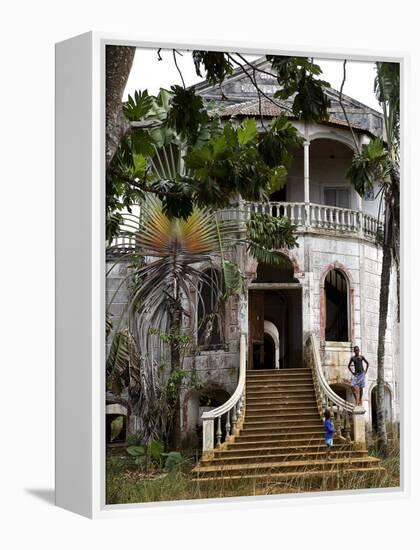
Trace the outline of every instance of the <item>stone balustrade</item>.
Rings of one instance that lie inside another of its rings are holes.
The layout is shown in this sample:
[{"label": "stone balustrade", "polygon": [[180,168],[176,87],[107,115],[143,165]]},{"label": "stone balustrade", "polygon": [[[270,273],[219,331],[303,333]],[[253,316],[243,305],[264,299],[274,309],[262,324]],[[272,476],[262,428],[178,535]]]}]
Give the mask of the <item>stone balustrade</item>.
[{"label": "stone balustrade", "polygon": [[[234,207],[221,210],[217,214],[219,221],[231,221],[240,223],[250,218],[254,214],[266,214],[276,217],[287,217],[297,228],[298,232],[305,231],[319,233],[326,233],[338,235],[352,235],[372,241],[376,239],[378,234],[382,229],[382,222],[377,218],[357,210],[336,207],[312,203],[296,202],[248,202],[242,203],[240,207]],[[134,232],[125,231],[115,238],[107,249],[107,255],[111,257],[117,257],[125,254],[135,249],[135,239]]]},{"label": "stone balustrade", "polygon": [[360,211],[356,210],[312,203],[296,202],[271,202],[250,203],[252,202],[245,203],[245,217],[248,218],[253,214],[261,213],[270,215],[274,217],[286,217],[300,229],[313,230],[331,230],[346,233],[352,233],[361,237],[371,239],[375,239],[380,229],[382,228],[382,223],[376,218]]}]

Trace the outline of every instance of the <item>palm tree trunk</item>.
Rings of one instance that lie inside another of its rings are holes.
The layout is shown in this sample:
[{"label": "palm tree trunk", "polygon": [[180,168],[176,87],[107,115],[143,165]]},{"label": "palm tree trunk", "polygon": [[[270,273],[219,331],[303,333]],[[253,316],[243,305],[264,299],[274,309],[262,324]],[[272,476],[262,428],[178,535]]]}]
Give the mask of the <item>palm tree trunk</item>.
[{"label": "palm tree trunk", "polygon": [[385,237],[383,248],[380,294],[379,313],[378,344],[377,361],[377,432],[379,449],[383,456],[387,456],[388,452],[388,444],[385,420],[385,411],[384,388],[385,383],[384,374],[385,346],[385,342],[389,301],[389,294],[390,278],[392,263],[392,252],[387,238]]},{"label": "palm tree trunk", "polygon": [[[180,308],[175,307],[171,323],[171,328],[170,332],[172,336],[170,346],[171,373],[173,373],[181,368],[179,338],[181,327],[181,313]],[[181,438],[180,411],[180,388],[176,387],[176,395],[173,396],[174,401],[172,405],[172,417],[170,421],[170,426],[171,426],[169,438],[169,443],[172,450],[177,450],[180,448]]]},{"label": "palm tree trunk", "polygon": [[[181,368],[181,358],[179,337],[181,333],[182,325],[182,306],[178,282],[175,274],[176,264],[174,256],[173,298],[170,308],[170,372],[172,374]],[[176,450],[180,449],[181,439],[180,408],[180,387],[176,384],[175,389],[175,393],[172,397],[173,402],[170,403],[171,415],[169,422],[169,432],[167,442],[172,450]]]}]

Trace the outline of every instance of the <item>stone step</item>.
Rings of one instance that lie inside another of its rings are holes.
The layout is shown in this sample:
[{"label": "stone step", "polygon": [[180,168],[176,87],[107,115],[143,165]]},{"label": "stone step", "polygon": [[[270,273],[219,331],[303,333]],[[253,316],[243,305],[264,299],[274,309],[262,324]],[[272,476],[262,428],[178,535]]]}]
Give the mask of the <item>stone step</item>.
[{"label": "stone step", "polygon": [[309,369],[298,368],[296,369],[278,369],[256,370],[249,370],[245,373],[247,378],[255,378],[274,377],[278,377],[297,376],[295,377],[304,376],[312,376],[312,371]]},{"label": "stone step", "polygon": [[245,421],[242,428],[241,432],[242,434],[244,430],[256,428],[285,428],[290,429],[294,427],[311,426],[322,426],[320,418],[298,418],[284,419],[280,417],[275,419],[271,418],[261,419],[252,419],[245,417]]},{"label": "stone step", "polygon": [[306,400],[311,399],[316,401],[316,395],[314,390],[306,390],[290,391],[280,390],[276,389],[270,391],[266,391],[257,393],[253,392],[246,392],[246,400],[252,400],[259,399],[263,400],[268,398],[273,399],[289,399],[287,400],[294,399],[296,402],[300,399],[304,399]]},{"label": "stone step", "polygon": [[269,419],[271,419],[275,421],[280,420],[290,420],[290,421],[302,419],[311,419],[315,421],[320,421],[320,416],[316,408],[312,411],[299,410],[296,412],[290,412],[287,408],[279,411],[277,410],[270,409],[259,411],[246,411],[245,416],[245,422],[252,421],[263,421]]},{"label": "stone step", "polygon": [[[230,443],[222,450],[215,450],[215,457],[228,456],[239,456],[237,457],[252,455],[265,456],[275,454],[288,454],[292,453],[296,454],[315,453],[325,452],[326,446],[324,442],[321,444],[299,445],[291,445],[285,446],[280,443],[276,445],[262,446],[256,448],[254,444],[242,444]],[[341,443],[335,444],[331,452],[350,452],[354,449],[351,443]],[[358,451],[356,452],[367,453],[367,451]]]},{"label": "stone step", "polygon": [[256,380],[247,381],[247,390],[257,388],[274,387],[272,386],[290,388],[294,387],[298,388],[305,387],[309,387],[313,388],[313,384],[312,380],[303,379],[293,380],[273,380],[269,379],[264,381]]},{"label": "stone step", "polygon": [[[229,464],[262,463],[289,461],[300,461],[327,460],[327,453],[325,447],[321,450],[312,452],[285,452],[281,453],[277,452],[266,452],[254,451],[241,454],[229,454],[226,450],[214,455],[215,457],[210,464],[218,464],[225,465]],[[333,450],[330,455],[332,459],[343,459],[362,458],[368,456],[367,451],[337,450]]]},{"label": "stone step", "polygon": [[280,426],[276,424],[265,424],[261,426],[247,426],[242,428],[238,437],[242,438],[244,436],[246,437],[252,435],[266,435],[275,434],[280,435],[284,434],[305,433],[320,433],[324,434],[324,429],[321,423],[319,422],[314,424],[307,424],[300,426],[289,424],[284,426]]},{"label": "stone step", "polygon": [[256,412],[260,413],[269,411],[275,413],[283,413],[298,414],[302,412],[308,412],[315,413],[319,416],[318,408],[316,402],[300,403],[295,404],[297,405],[285,404],[284,402],[278,403],[273,405],[272,403],[267,404],[256,402],[254,403],[248,403],[245,412],[246,416],[249,412],[256,413]]},{"label": "stone step", "polygon": [[246,392],[271,391],[284,391],[282,392],[289,391],[295,392],[306,391],[314,391],[314,387],[313,384],[288,384],[277,383],[273,384],[259,384],[251,385],[249,383],[246,387]]},{"label": "stone step", "polygon": [[358,458],[331,458],[331,460],[311,460],[281,461],[265,463],[257,462],[238,464],[227,464],[223,465],[210,463],[209,466],[205,463],[200,464],[192,470],[199,475],[203,474],[209,477],[230,474],[237,474],[244,475],[248,474],[269,473],[306,472],[317,470],[329,471],[333,470],[337,471],[341,471],[353,466],[359,467],[368,467],[379,464],[379,459],[367,456]]},{"label": "stone step", "polygon": [[244,443],[256,442],[262,445],[266,442],[274,440],[281,441],[285,443],[288,441],[294,441],[296,440],[305,441],[309,444],[315,442],[319,443],[324,441],[323,430],[318,430],[302,432],[298,431],[289,432],[272,430],[265,433],[243,433],[242,431],[237,440]]},{"label": "stone step", "polygon": [[[292,448],[301,451],[307,449],[325,449],[325,442],[323,437],[313,438],[309,439],[306,438],[286,439],[272,438],[261,441],[257,440],[251,441],[242,441],[237,439],[233,442],[227,443],[226,450],[247,450],[270,449],[288,449]],[[349,444],[338,440],[334,442],[334,449],[348,448]]]},{"label": "stone step", "polygon": [[296,406],[309,404],[316,407],[316,400],[314,396],[304,396],[300,398],[299,397],[287,395],[288,396],[277,397],[279,396],[259,397],[246,397],[246,407],[256,405],[260,406],[264,406],[285,405],[283,406],[291,405]]},{"label": "stone step", "polygon": [[[264,483],[284,481],[294,481],[298,478],[303,479],[320,479],[334,478],[337,474],[336,470],[327,471],[322,469],[308,471],[294,471],[278,473],[249,474],[247,475],[221,475],[217,477],[213,476],[206,477],[202,475],[196,477],[195,481],[202,483],[215,482],[219,484],[222,482],[228,484],[238,482],[251,481],[255,483]],[[377,474],[381,472],[385,472],[385,468],[373,465],[368,467],[355,467],[347,468],[343,471],[346,475],[369,474]]]},{"label": "stone step", "polygon": [[246,380],[246,386],[247,390],[256,388],[265,387],[281,387],[288,388],[299,387],[297,388],[308,386],[314,388],[313,381],[305,378],[306,379],[295,379],[291,380],[287,379],[286,380],[278,379],[252,380]]}]

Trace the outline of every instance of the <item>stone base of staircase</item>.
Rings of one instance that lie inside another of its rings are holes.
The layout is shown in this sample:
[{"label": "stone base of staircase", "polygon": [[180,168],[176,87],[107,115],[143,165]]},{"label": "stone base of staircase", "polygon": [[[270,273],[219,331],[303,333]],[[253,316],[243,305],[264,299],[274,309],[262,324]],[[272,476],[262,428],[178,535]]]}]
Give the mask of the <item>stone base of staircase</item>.
[{"label": "stone base of staircase", "polygon": [[338,439],[334,439],[334,446],[328,458],[324,437],[323,423],[318,411],[311,371],[307,369],[294,369],[248,371],[246,382],[246,405],[244,421],[241,430],[232,441],[226,443],[221,450],[215,450],[214,457],[210,460],[200,462],[193,471],[196,480],[200,482],[213,482],[218,480],[225,482],[252,481],[256,483],[263,483],[302,479],[319,479],[340,475],[376,474],[383,470],[378,459],[369,456],[366,450],[355,449],[352,444]]}]

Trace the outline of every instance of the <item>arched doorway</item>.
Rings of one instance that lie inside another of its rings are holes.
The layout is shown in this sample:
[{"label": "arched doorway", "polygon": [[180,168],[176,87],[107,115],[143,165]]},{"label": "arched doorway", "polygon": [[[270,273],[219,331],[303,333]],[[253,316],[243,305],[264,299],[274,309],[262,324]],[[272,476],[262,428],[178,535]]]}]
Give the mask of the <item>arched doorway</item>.
[{"label": "arched doorway", "polygon": [[325,341],[346,342],[350,341],[349,318],[349,297],[348,286],[346,278],[342,271],[336,268],[330,270],[327,274],[324,282],[325,304]]},{"label": "arched doorway", "polygon": [[265,319],[264,322],[264,369],[273,369],[271,368],[279,369],[280,353],[280,340],[278,327],[272,322]]},{"label": "arched doorway", "polygon": [[253,369],[286,368],[301,367],[303,362],[302,343],[303,336],[302,327],[302,288],[294,273],[294,267],[290,259],[284,256],[284,260],[279,268],[263,264],[258,266],[256,279],[249,285],[249,345],[248,368]]},{"label": "arched doorway", "polygon": [[[385,419],[385,425],[388,426],[392,421],[392,397],[390,389],[386,385],[384,388],[384,397]],[[372,429],[376,432],[378,427],[377,406],[377,386],[375,386],[371,393],[371,409]]]}]

